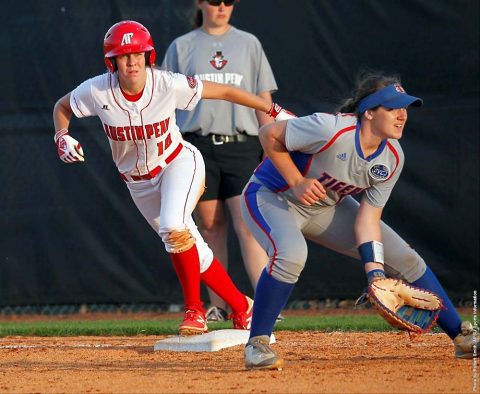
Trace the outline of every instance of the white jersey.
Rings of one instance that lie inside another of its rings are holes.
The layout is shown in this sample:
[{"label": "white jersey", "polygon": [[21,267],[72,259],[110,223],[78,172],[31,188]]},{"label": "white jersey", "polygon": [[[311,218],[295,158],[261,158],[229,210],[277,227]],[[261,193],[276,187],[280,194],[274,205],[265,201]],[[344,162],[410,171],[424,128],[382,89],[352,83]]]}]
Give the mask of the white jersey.
[{"label": "white jersey", "polygon": [[97,76],[84,82],[71,92],[70,104],[74,114],[78,117],[97,116],[101,119],[104,131],[110,143],[113,159],[120,173],[126,180],[151,173],[166,166],[171,158],[177,154],[181,148],[182,137],[176,122],[175,109],[188,110],[193,109],[201,98],[203,84],[199,79],[147,67],[147,80],[142,96],[138,101],[132,102],[125,98],[120,88],[117,73],[108,73]]},{"label": "white jersey", "polygon": [[[384,140],[376,151],[368,157],[364,157],[361,148],[359,138],[360,123],[354,114],[335,114],[316,113],[309,116],[289,120],[286,127],[285,141],[291,157],[299,170],[305,177],[318,179],[325,188],[327,196],[325,200],[320,200],[314,205],[319,206],[331,206],[337,204],[347,195],[353,195],[363,192],[371,205],[377,207],[383,207],[386,203],[396,182],[400,175],[404,162],[404,155],[398,140]],[[256,170],[254,177],[271,190],[282,193],[290,200],[298,202],[283,178],[273,165],[267,158]]]}]

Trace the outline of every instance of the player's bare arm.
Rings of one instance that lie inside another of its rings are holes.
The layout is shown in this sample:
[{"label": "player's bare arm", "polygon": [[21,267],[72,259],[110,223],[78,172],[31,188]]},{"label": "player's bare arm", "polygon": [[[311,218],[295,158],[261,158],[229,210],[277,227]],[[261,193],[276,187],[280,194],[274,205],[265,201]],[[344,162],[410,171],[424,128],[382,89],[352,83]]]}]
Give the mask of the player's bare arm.
[{"label": "player's bare arm", "polygon": [[[260,111],[256,110],[255,112],[260,127],[274,122],[275,120],[270,116],[262,111]],[[270,92],[262,92],[258,94],[258,95],[272,103],[272,97]],[[262,159],[266,159],[266,154],[263,150]]]},{"label": "player's bare arm", "polygon": [[58,100],[54,107],[53,114],[53,119],[55,130],[56,131],[63,129],[68,129],[71,117],[73,113],[70,104],[70,92]]},{"label": "player's bare arm", "polygon": [[[381,219],[383,208],[375,207],[369,204],[366,198],[362,198],[359,209],[354,224],[354,230],[357,246],[375,241],[376,242],[381,244],[382,240],[380,223],[381,225]],[[365,272],[367,273],[375,269],[384,270],[383,264],[375,261],[370,261],[365,263]]]},{"label": "player's bare arm", "polygon": [[217,99],[224,100],[249,107],[267,113],[271,110],[272,104],[267,99],[260,97],[238,88],[229,85],[216,83],[208,81],[203,81],[202,99]]},{"label": "player's bare arm", "polygon": [[[264,111],[256,110],[256,115],[259,125],[262,126],[274,122],[274,119],[266,113]],[[272,97],[270,92],[262,92],[257,95],[266,100],[269,102],[270,108],[272,104]]]},{"label": "player's bare arm", "polygon": [[259,139],[266,154],[286,181],[291,188],[296,197],[301,203],[309,206],[321,199],[325,198],[325,191],[322,184],[316,179],[306,178],[302,175],[292,160],[286,147],[285,138],[285,134],[287,121],[281,121],[275,123],[269,124],[262,127],[259,132]]}]

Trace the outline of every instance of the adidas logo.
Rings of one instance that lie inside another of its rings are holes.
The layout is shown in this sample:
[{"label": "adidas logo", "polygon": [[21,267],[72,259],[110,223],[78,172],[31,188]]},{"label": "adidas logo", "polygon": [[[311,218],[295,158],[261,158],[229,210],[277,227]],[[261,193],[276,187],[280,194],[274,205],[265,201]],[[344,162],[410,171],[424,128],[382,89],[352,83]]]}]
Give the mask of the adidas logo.
[{"label": "adidas logo", "polygon": [[346,161],[347,159],[347,155],[346,153],[342,153],[337,155],[336,154],[336,158],[341,159],[339,160]]},{"label": "adidas logo", "polygon": [[105,110],[109,110],[109,109],[108,105],[103,105],[102,109]]}]

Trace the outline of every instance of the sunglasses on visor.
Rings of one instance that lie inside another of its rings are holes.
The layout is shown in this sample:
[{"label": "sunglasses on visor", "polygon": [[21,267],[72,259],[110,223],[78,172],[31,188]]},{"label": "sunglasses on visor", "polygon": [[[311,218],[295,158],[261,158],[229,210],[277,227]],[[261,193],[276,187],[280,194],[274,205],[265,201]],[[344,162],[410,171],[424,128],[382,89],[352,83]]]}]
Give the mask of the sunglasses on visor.
[{"label": "sunglasses on visor", "polygon": [[225,6],[232,6],[235,2],[237,0],[206,0],[210,6],[221,6],[219,5],[223,2]]}]

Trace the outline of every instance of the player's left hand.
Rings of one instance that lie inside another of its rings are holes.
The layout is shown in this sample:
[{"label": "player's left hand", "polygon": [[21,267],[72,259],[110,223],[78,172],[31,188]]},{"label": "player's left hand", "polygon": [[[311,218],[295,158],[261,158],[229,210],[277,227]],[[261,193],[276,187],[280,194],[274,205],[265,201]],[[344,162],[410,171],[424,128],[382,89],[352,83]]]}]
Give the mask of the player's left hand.
[{"label": "player's left hand", "polygon": [[442,300],[435,294],[428,290],[416,287],[400,279],[386,278],[381,278],[371,282],[368,288],[368,300],[375,306],[379,313],[391,326],[416,334],[428,332],[434,325],[442,308]]},{"label": "player's left hand", "polygon": [[275,121],[281,121],[290,119],[297,118],[297,116],[291,112],[283,108],[279,105],[275,103],[272,103],[270,110],[266,113],[275,119]]},{"label": "player's left hand", "polygon": [[68,130],[64,129],[59,131],[55,135],[54,140],[57,146],[58,155],[61,160],[66,163],[72,163],[78,161],[85,162],[83,150],[79,142],[75,139],[69,135]]}]

